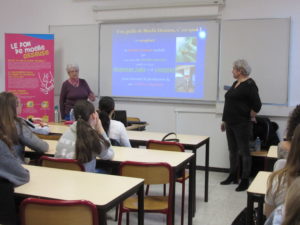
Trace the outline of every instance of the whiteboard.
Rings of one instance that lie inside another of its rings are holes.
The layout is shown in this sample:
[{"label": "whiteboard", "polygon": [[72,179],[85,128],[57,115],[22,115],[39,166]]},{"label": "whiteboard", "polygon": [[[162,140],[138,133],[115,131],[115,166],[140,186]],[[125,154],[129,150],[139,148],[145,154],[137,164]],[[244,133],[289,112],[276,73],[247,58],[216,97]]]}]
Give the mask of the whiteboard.
[{"label": "whiteboard", "polygon": [[224,85],[231,85],[234,80],[232,76],[232,65],[235,60],[240,59],[246,59],[251,67],[252,69],[250,76],[254,79],[258,86],[261,99],[263,103],[278,104],[287,104],[288,100],[288,85],[289,63],[290,28],[290,18],[284,18],[282,19],[258,19],[236,20],[226,20],[222,21],[221,26],[220,56],[219,79],[219,91],[218,100],[223,101],[226,90],[224,90]]},{"label": "whiteboard", "polygon": [[65,68],[67,64],[72,64],[77,63],[79,66],[79,77],[87,80],[88,83],[92,91],[97,95],[99,91],[99,82],[98,80],[99,68],[98,64],[99,60],[99,27],[98,23],[93,25],[73,25],[49,26],[49,32],[54,34],[55,42],[55,94],[56,96],[60,94],[60,90],[63,82],[64,81],[69,78]]},{"label": "whiteboard", "polygon": [[[100,30],[100,95],[106,95],[120,98],[145,100],[152,99],[152,101],[163,100],[167,102],[176,102],[178,103],[194,101],[195,103],[213,101],[217,99],[219,51],[219,20],[192,20],[190,21],[170,21],[114,24],[102,24]],[[196,44],[186,52],[192,54],[193,48],[195,51],[195,61],[188,59],[176,61],[180,51],[177,52],[177,40],[186,38],[192,38]],[[177,80],[180,85],[181,83],[180,69],[183,73],[184,68],[193,68],[193,81],[191,90],[177,88]],[[201,30],[205,33],[205,37],[201,38],[199,34]]]}]

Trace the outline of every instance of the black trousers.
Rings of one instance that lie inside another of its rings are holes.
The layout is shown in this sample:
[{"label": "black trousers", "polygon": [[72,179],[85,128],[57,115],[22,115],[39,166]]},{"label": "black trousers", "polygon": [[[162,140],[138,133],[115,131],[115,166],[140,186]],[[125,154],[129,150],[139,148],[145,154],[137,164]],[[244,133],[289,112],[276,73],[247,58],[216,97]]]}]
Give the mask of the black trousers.
[{"label": "black trousers", "polygon": [[252,125],[250,121],[245,123],[230,125],[231,124],[226,124],[226,133],[228,144],[230,164],[230,174],[237,175],[238,172],[239,160],[241,157],[242,168],[242,172],[241,177],[245,179],[248,179],[250,175],[251,171],[251,160],[249,144],[250,140],[252,126]]},{"label": "black trousers", "polygon": [[8,181],[5,179],[0,178],[0,224],[3,225],[16,225],[17,223],[17,219],[15,203],[14,196],[14,189],[13,184]]}]

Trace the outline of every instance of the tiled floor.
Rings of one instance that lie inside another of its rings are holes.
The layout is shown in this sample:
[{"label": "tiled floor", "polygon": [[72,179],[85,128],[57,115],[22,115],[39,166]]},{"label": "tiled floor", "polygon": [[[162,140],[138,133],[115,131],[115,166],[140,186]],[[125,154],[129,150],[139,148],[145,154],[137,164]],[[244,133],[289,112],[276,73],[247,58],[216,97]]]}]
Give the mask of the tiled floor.
[{"label": "tiled floor", "polygon": [[[197,171],[197,185],[196,183],[197,190],[197,205],[196,214],[193,220],[193,225],[231,225],[231,224],[235,217],[239,214],[242,209],[246,207],[247,193],[246,191],[242,192],[236,192],[235,189],[238,185],[220,185],[219,183],[226,178],[228,174],[224,173],[216,172],[209,172],[209,200],[206,204],[204,201],[204,171]],[[164,215],[154,214],[145,214],[145,225],[166,225],[166,219]],[[181,195],[181,184],[177,183],[176,190],[176,206],[175,225],[180,225]],[[108,214],[108,225],[115,225],[118,223],[113,220],[114,216],[115,210],[111,210]],[[136,215],[132,214],[130,218],[130,224],[133,225],[137,224]],[[187,209],[185,215],[185,224],[187,224]],[[123,219],[123,225],[127,224],[126,223],[125,219]],[[187,192],[186,194],[186,204],[187,202]],[[154,191],[158,191],[156,188]],[[125,215],[122,217],[125,218]]]}]

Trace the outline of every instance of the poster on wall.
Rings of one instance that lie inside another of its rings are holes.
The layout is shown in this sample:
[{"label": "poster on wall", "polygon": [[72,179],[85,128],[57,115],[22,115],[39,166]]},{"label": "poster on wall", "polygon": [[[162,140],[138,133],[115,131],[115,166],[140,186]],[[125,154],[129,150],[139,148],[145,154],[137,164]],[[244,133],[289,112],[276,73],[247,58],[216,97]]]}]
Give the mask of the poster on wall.
[{"label": "poster on wall", "polygon": [[54,121],[54,34],[5,34],[5,90],[12,92],[20,99],[22,106],[22,112],[20,116],[24,118],[40,118],[45,122]]}]

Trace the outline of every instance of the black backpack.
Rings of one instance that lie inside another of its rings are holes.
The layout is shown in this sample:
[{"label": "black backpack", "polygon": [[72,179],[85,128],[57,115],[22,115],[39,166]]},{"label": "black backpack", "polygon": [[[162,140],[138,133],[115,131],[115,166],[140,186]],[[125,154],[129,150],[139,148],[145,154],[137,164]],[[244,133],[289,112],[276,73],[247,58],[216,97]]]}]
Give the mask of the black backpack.
[{"label": "black backpack", "polygon": [[277,145],[279,142],[279,138],[277,134],[278,126],[279,125],[275,122],[271,121],[270,120],[268,117],[264,116],[256,116],[256,123],[253,123],[253,130],[252,141],[255,141],[256,138],[259,137],[261,141],[261,148],[267,150],[268,150],[271,145]]}]

